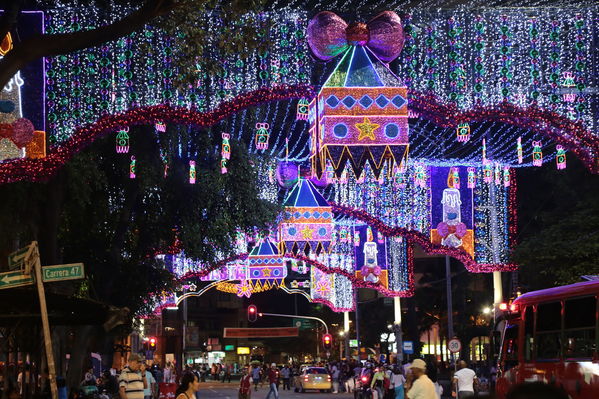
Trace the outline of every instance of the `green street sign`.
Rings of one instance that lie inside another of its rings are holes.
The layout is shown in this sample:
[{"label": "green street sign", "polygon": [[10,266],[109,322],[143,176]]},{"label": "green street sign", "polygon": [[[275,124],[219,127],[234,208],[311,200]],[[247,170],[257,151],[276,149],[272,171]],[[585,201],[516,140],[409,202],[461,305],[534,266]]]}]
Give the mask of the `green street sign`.
[{"label": "green street sign", "polygon": [[9,270],[11,270],[20,269],[24,263],[25,257],[28,252],[30,247],[26,245],[26,247],[20,249],[8,255],[8,262]]},{"label": "green street sign", "polygon": [[43,282],[51,282],[71,280],[84,278],[84,263],[72,263],[74,264],[69,264],[46,266],[42,266],[42,278]]},{"label": "green street sign", "polygon": [[13,272],[1,273],[0,276],[0,289],[14,288],[21,286],[29,285],[33,284],[34,280],[32,275],[26,275],[19,271],[11,271]]},{"label": "green street sign", "polygon": [[291,319],[293,320],[292,327],[297,327],[301,330],[308,330],[313,328],[313,325],[312,320],[308,319],[295,318]]},{"label": "green street sign", "polygon": [[350,339],[349,342],[349,346],[352,348],[356,348],[358,347],[358,343],[357,339]]}]

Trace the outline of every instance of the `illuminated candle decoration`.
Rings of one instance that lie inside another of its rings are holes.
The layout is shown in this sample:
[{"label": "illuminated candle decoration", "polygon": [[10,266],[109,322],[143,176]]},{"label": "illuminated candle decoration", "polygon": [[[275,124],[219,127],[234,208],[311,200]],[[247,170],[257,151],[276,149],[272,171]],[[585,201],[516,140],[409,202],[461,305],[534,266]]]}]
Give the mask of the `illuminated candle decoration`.
[{"label": "illuminated candle decoration", "polygon": [[467,187],[470,189],[474,189],[476,186],[476,179],[475,168],[473,167],[468,167],[467,172],[468,170],[467,181]]},{"label": "illuminated candle decoration", "polygon": [[504,166],[503,171],[503,181],[504,187],[509,187],[510,185],[510,173],[509,168],[508,166]]},{"label": "illuminated candle decoration", "polygon": [[491,163],[492,162],[486,161],[483,164],[483,179],[485,183],[491,183],[493,179],[493,171]]},{"label": "illuminated candle decoration", "polygon": [[518,163],[521,164],[522,164],[523,160],[523,152],[521,140],[521,137],[518,137],[517,142],[517,151]]},{"label": "illuminated candle decoration", "polygon": [[129,152],[130,144],[130,138],[128,134],[129,129],[128,127],[118,132],[116,139],[116,152],[119,153],[127,153]]},{"label": "illuminated candle decoration", "polygon": [[533,141],[533,166],[537,166],[538,167],[542,166],[542,162],[543,158],[542,153],[542,142],[540,141]]},{"label": "illuminated candle decoration", "polygon": [[164,122],[160,121],[159,121],[155,123],[155,130],[158,132],[165,132],[166,130],[166,125]]},{"label": "illuminated candle decoration", "polygon": [[459,189],[460,187],[459,168],[457,167],[453,167],[452,170],[452,177],[453,183],[452,187],[456,189]]},{"label": "illuminated candle decoration", "polygon": [[264,150],[268,149],[269,133],[269,123],[256,123],[256,133],[255,140],[256,148],[259,149]]},{"label": "illuminated candle decoration", "polygon": [[456,130],[457,137],[457,141],[460,142],[468,142],[470,139],[470,135],[471,131],[470,127],[468,123],[461,123],[463,124],[459,124]]},{"label": "illuminated candle decoration", "polygon": [[131,156],[130,169],[130,179],[135,179],[136,177],[136,161],[135,156]]},{"label": "illuminated candle decoration", "polygon": [[425,167],[423,164],[416,164],[415,169],[414,177],[414,181],[415,185],[419,187],[424,188],[426,187],[427,177],[427,175]]},{"label": "illuminated candle decoration", "polygon": [[222,133],[222,138],[221,155],[223,159],[230,159],[231,150],[229,141],[230,137],[230,133]]},{"label": "illuminated candle decoration", "polygon": [[556,151],[557,149],[556,157],[557,170],[562,170],[566,168],[566,152],[562,145],[556,145]]},{"label": "illuminated candle decoration", "polygon": [[303,98],[298,101],[296,119],[299,120],[308,120],[309,110],[309,102],[307,99]]},{"label": "illuminated candle decoration", "polygon": [[195,184],[196,182],[196,162],[192,160],[190,160],[189,163],[189,183],[191,184]]}]

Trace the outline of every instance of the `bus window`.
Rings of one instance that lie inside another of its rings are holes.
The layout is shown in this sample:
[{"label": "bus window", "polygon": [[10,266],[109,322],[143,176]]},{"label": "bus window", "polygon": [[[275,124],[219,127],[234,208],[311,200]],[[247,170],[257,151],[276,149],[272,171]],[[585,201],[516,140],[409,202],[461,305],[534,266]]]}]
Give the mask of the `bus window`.
[{"label": "bus window", "polygon": [[532,353],[534,341],[533,335],[534,329],[534,312],[532,306],[528,306],[525,310],[524,315],[524,335],[525,333],[524,342],[524,359],[528,362],[532,361]]},{"label": "bus window", "polygon": [[564,327],[565,343],[565,355],[566,359],[579,359],[584,358],[589,359],[593,359],[593,354],[596,350],[596,342],[595,338],[596,330],[596,313],[597,301],[595,297],[587,297],[568,300],[565,301]]},{"label": "bus window", "polygon": [[505,360],[504,367],[504,372],[510,369],[518,364],[518,324],[507,325],[505,332],[504,339],[503,347],[504,346],[503,352],[504,360]]},{"label": "bus window", "polygon": [[561,329],[561,302],[552,302],[537,305],[536,344],[536,360],[539,361],[549,360],[554,361],[559,360],[561,356]]}]

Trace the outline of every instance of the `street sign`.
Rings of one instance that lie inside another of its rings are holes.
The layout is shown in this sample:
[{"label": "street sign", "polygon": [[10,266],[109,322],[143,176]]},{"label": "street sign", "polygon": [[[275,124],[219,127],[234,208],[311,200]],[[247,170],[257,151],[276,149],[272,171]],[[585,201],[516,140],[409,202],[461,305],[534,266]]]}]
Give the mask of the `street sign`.
[{"label": "street sign", "polygon": [[402,346],[403,352],[406,354],[413,354],[414,352],[414,348],[413,341],[403,341]]},{"label": "street sign", "polygon": [[30,247],[29,245],[9,254],[8,257],[8,264],[9,270],[13,270],[22,268],[26,256],[29,251]]},{"label": "street sign", "polygon": [[356,339],[350,339],[349,342],[349,346],[352,348],[357,348],[358,346],[358,340]]},{"label": "street sign", "polygon": [[313,328],[314,326],[312,322],[313,321],[309,319],[293,318],[293,322],[292,326],[297,327],[301,330],[308,330]]},{"label": "street sign", "polygon": [[448,349],[451,353],[456,353],[461,351],[462,347],[460,340],[457,338],[452,338],[448,343],[447,345]]},{"label": "street sign", "polygon": [[73,264],[69,264],[46,266],[42,266],[42,276],[43,282],[51,282],[71,280],[84,278],[84,263],[74,263]]},{"label": "street sign", "polygon": [[30,285],[34,283],[33,275],[28,275],[24,274],[20,271],[14,271],[0,274],[0,289],[14,288],[21,286]]}]

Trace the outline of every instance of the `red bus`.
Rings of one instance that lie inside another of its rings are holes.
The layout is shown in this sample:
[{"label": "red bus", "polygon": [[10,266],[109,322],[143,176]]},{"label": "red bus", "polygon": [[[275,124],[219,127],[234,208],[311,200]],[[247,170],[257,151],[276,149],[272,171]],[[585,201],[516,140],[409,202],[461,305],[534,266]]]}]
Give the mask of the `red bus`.
[{"label": "red bus", "polygon": [[496,390],[499,398],[504,398],[509,387],[517,383],[532,381],[541,381],[563,387],[572,399],[599,398],[599,359],[598,355],[599,325],[599,281],[589,281],[527,293],[515,299],[509,307],[503,332],[498,369]]}]

